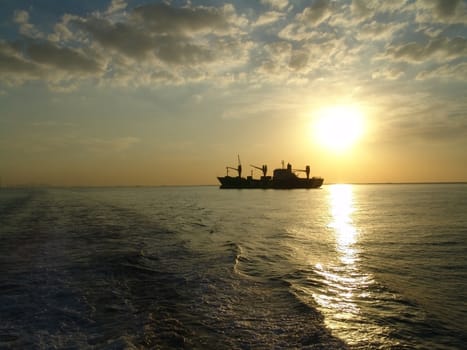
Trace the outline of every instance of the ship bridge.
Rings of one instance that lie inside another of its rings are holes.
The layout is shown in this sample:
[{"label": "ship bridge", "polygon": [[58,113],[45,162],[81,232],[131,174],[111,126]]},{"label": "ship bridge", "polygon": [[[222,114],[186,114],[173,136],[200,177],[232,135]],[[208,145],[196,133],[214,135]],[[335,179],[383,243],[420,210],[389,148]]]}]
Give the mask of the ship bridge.
[{"label": "ship bridge", "polygon": [[288,180],[297,178],[296,173],[295,175],[292,171],[292,166],[289,162],[287,165],[287,168],[279,168],[274,170],[273,175],[273,179],[276,180]]}]

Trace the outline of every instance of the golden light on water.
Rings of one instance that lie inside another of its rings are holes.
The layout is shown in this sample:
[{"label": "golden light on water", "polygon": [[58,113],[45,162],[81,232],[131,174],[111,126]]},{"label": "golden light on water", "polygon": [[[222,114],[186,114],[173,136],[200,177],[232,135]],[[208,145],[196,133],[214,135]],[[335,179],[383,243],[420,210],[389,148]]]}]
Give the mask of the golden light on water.
[{"label": "golden light on water", "polygon": [[329,191],[329,206],[330,214],[328,226],[330,234],[334,236],[329,242],[335,241],[336,259],[325,263],[319,263],[315,265],[315,270],[321,278],[326,288],[323,292],[313,292],[313,297],[321,307],[325,317],[325,321],[329,328],[336,331],[350,343],[360,340],[364,335],[361,330],[350,328],[348,321],[359,319],[360,315],[360,309],[357,299],[363,296],[366,292],[366,287],[372,283],[372,278],[361,271],[358,262],[358,250],[355,246],[358,242],[358,231],[353,222],[353,214],[355,210],[352,185],[333,185],[328,187]]},{"label": "golden light on water", "polygon": [[329,199],[330,203],[331,220],[327,227],[332,228],[335,237],[337,256],[340,262],[337,267],[333,269],[334,271],[323,272],[323,276],[336,288],[341,291],[336,296],[341,297],[345,304],[344,310],[349,309],[355,312],[355,307],[351,301],[352,295],[358,281],[355,278],[356,264],[357,260],[356,249],[353,247],[356,242],[357,231],[352,222],[352,214],[354,210],[353,201],[352,185],[334,185],[330,187],[330,195]]},{"label": "golden light on water", "polygon": [[[373,275],[364,268],[362,252],[365,248],[364,241],[360,242],[364,237],[364,233],[358,225],[359,217],[358,187],[353,185],[337,184],[324,186],[323,195],[326,200],[322,218],[319,222],[319,228],[306,228],[298,226],[291,228],[288,232],[293,235],[294,256],[303,261],[311,268],[310,274],[306,279],[306,283],[301,282],[293,283],[293,290],[296,296],[305,302],[315,304],[324,317],[325,324],[336,336],[344,340],[348,345],[361,348],[368,344],[369,337],[384,337],[388,330],[387,326],[375,324],[368,316],[377,305],[378,301],[375,297],[374,287],[376,283]],[[312,243],[313,248],[311,255],[307,243]],[[313,235],[313,239],[308,242],[309,234]]]},{"label": "golden light on water", "polygon": [[340,254],[341,261],[346,264],[351,264],[355,262],[355,251],[352,246],[356,241],[356,230],[352,222],[352,214],[354,210],[353,203],[352,185],[333,185],[330,190],[330,201],[332,220],[328,226],[334,229],[338,251]]}]

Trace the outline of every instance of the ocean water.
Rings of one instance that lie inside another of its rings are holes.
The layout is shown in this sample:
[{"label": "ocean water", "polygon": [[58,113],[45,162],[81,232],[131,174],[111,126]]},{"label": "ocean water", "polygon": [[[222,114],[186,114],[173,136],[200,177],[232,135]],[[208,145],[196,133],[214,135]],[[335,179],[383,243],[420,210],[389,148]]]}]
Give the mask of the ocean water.
[{"label": "ocean water", "polygon": [[320,190],[220,190],[216,187],[0,189],[0,348],[23,349],[143,349],[148,348],[233,349],[465,349],[467,342],[467,185],[463,184],[421,185],[326,185]]}]

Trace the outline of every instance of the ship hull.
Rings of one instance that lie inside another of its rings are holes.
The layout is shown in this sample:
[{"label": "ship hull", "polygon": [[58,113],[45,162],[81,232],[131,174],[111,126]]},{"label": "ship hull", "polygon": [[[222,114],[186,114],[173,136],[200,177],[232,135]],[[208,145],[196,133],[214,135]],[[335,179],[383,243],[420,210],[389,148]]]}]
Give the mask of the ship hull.
[{"label": "ship hull", "polygon": [[277,180],[269,178],[255,179],[249,178],[225,176],[226,177],[218,177],[219,182],[221,183],[220,188],[223,189],[308,189],[319,188],[322,186],[324,179],[317,177],[313,177],[308,179],[302,178],[285,179]]}]

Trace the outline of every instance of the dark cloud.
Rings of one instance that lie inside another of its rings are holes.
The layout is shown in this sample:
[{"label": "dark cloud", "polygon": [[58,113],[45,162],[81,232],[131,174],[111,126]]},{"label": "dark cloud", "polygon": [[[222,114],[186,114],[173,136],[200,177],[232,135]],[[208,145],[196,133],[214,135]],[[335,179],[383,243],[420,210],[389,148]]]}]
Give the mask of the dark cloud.
[{"label": "dark cloud", "polygon": [[458,23],[467,24],[467,2],[460,0],[421,0],[415,4],[419,11],[417,15],[417,21],[424,23],[442,23],[451,24]]},{"label": "dark cloud", "polygon": [[205,30],[214,31],[218,30],[222,31],[227,29],[228,25],[225,17],[220,9],[216,8],[208,8],[204,7],[188,8],[189,7],[180,8],[172,7],[165,4],[150,4],[135,8],[132,14],[133,18],[143,22],[144,26],[160,34],[191,33]]},{"label": "dark cloud", "polygon": [[214,55],[208,48],[196,45],[186,38],[163,32],[155,32],[153,28],[146,30],[139,29],[135,23],[112,23],[106,19],[98,18],[77,21],[79,26],[93,37],[103,48],[115,50],[128,57],[140,60],[155,57],[167,63],[178,64],[197,64],[212,61]]},{"label": "dark cloud", "polygon": [[74,21],[79,27],[88,33],[104,48],[117,50],[127,56],[139,59],[143,58],[147,53],[154,49],[154,40],[145,32],[125,23],[113,23],[108,20],[103,18],[92,17],[87,19],[79,19]]},{"label": "dark cloud", "polygon": [[[72,79],[77,80],[97,74],[103,70],[103,64],[93,56],[84,54],[77,49],[73,49],[64,47],[59,47],[52,43],[41,40],[28,39],[20,42],[12,43],[0,42],[0,76],[3,81],[15,84],[20,84],[28,80],[43,79],[48,82],[51,87],[53,85],[59,87],[58,82]],[[68,89],[73,85],[68,84]]]},{"label": "dark cloud", "polygon": [[86,55],[75,49],[64,47],[59,47],[49,42],[36,42],[27,46],[26,51],[30,59],[34,62],[51,66],[71,72],[92,73],[96,73],[102,70],[102,64],[90,55]]},{"label": "dark cloud", "polygon": [[307,52],[305,51],[301,51],[295,50],[297,51],[292,52],[289,63],[289,67],[294,70],[299,70],[303,69],[307,66],[308,62],[308,58],[309,56]]},{"label": "dark cloud", "polygon": [[141,60],[155,58],[169,64],[177,64],[194,65],[214,61],[216,54],[210,48],[195,41],[192,36],[198,33],[212,33],[217,32],[222,33],[228,29],[227,19],[222,10],[218,8],[197,7],[193,8],[178,8],[163,4],[150,4],[135,8],[125,22],[113,23],[109,20],[101,17],[95,17],[74,20],[78,27],[90,35],[103,48],[112,49],[130,58]]},{"label": "dark cloud", "polygon": [[362,20],[372,16],[375,13],[374,10],[368,7],[368,1],[362,0],[352,0],[352,4],[351,6],[352,12],[355,18],[362,19]]},{"label": "dark cloud", "polygon": [[454,16],[458,7],[461,3],[463,1],[459,0],[435,0],[435,13],[440,17],[445,17],[443,18]]},{"label": "dark cloud", "polygon": [[7,74],[22,74],[20,73],[30,74],[35,76],[39,75],[39,71],[38,67],[34,63],[24,59],[20,54],[19,50],[13,45],[5,42],[0,42],[0,73]]},{"label": "dark cloud", "polygon": [[155,53],[158,58],[167,63],[190,65],[191,64],[195,65],[210,62],[215,59],[215,53],[208,48],[188,42],[180,40],[175,37],[162,37],[157,40]]},{"label": "dark cloud", "polygon": [[315,25],[317,25],[324,21],[331,15],[332,11],[332,6],[329,0],[316,0],[312,5],[304,10],[300,16],[300,19],[305,22]]},{"label": "dark cloud", "polygon": [[40,40],[29,39],[15,43],[0,43],[0,76],[1,82],[13,85],[20,85],[27,81],[36,80],[43,80],[51,90],[66,92],[74,90],[79,86],[78,81],[92,77],[100,77],[104,72],[104,65],[99,60],[92,58],[95,55],[87,55],[81,52],[77,49],[59,47],[54,44]]}]

